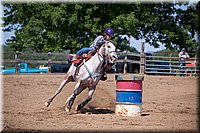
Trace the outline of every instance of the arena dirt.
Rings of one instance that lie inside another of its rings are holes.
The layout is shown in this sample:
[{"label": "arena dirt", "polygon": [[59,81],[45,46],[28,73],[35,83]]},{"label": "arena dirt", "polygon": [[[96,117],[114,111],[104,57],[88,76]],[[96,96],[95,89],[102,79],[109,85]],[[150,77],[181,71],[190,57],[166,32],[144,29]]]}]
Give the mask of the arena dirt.
[{"label": "arena dirt", "polygon": [[87,90],[84,90],[77,98],[72,109],[71,113],[66,113],[64,109],[65,102],[67,98],[72,92],[74,87],[74,83],[68,83],[63,90],[54,100],[51,105],[47,108],[44,103],[56,91],[65,75],[63,74],[29,74],[25,75],[2,75],[3,79],[3,123],[4,131],[96,131],[94,130],[103,131],[193,131],[198,132],[198,108],[199,110],[198,103],[199,98],[198,93],[198,78],[196,77],[157,76],[149,76],[145,75],[143,83],[142,106],[142,115],[131,117],[115,116],[115,95],[116,82],[114,78],[115,74],[108,74],[108,81],[101,81],[98,85],[92,100],[78,113],[74,111],[75,106],[79,103],[84,100],[87,95]]}]

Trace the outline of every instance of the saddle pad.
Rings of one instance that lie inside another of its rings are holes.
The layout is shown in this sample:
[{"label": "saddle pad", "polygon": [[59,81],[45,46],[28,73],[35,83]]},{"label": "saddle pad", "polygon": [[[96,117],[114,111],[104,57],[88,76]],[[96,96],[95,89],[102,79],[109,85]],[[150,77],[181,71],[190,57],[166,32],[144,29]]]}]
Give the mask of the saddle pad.
[{"label": "saddle pad", "polygon": [[[79,58],[81,59],[78,59],[72,62],[72,64],[73,64],[77,67],[81,67],[79,66],[83,65],[83,60],[84,58]],[[92,56],[89,56],[85,58],[85,60],[85,62],[89,60]]]}]

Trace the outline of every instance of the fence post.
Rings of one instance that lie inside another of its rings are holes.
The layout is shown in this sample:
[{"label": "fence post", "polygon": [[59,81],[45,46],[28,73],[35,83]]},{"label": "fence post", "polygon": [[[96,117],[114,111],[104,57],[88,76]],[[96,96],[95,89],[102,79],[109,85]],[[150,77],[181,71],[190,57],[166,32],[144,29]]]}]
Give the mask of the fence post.
[{"label": "fence post", "polygon": [[172,57],[172,52],[170,52],[170,63],[169,61],[170,69],[170,73],[172,73],[171,67],[172,63],[171,65]]},{"label": "fence post", "polygon": [[198,63],[197,58],[197,53],[195,53],[195,60],[194,58],[195,70],[194,74],[196,77],[197,71],[197,67]]},{"label": "fence post", "polygon": [[144,74],[145,68],[145,56],[144,52],[145,46],[144,47],[145,42],[142,42],[141,50],[140,57],[140,74]]},{"label": "fence post", "polygon": [[16,51],[15,56],[15,73],[18,74],[19,66],[18,67],[19,60],[19,56],[20,52],[18,51]]},{"label": "fence post", "polygon": [[50,52],[48,52],[48,73],[51,73],[51,67],[52,61],[51,56],[52,58],[52,53]]},{"label": "fence post", "polygon": [[124,71],[123,72],[124,74],[127,73],[127,52],[125,52],[124,65]]}]

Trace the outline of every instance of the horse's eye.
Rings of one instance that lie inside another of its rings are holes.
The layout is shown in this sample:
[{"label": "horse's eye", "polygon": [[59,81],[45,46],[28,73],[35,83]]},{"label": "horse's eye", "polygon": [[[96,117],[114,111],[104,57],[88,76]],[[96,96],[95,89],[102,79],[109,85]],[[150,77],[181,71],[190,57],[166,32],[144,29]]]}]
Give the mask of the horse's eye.
[{"label": "horse's eye", "polygon": [[111,48],[111,46],[108,46],[108,48]]}]

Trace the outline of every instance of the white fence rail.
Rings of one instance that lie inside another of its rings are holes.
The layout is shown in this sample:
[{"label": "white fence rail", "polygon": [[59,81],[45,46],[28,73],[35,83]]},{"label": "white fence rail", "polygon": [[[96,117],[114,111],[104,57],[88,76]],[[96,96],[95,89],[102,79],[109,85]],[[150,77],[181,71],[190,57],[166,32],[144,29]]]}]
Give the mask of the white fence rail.
[{"label": "white fence rail", "polygon": [[190,58],[185,62],[181,64],[178,57],[173,57],[155,56],[146,56],[145,61],[145,74],[165,75],[178,75],[182,76],[187,75],[195,75],[200,72],[199,66],[199,59],[195,57],[196,58]]}]

